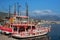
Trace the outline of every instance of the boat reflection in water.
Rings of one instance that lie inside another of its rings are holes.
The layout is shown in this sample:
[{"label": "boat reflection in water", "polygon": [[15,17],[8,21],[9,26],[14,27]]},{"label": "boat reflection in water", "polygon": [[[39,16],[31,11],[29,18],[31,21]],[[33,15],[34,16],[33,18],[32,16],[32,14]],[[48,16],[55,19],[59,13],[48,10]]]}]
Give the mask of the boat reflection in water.
[{"label": "boat reflection in water", "polygon": [[20,39],[17,40],[50,40],[50,37],[48,35],[45,35],[41,36],[32,38]]}]

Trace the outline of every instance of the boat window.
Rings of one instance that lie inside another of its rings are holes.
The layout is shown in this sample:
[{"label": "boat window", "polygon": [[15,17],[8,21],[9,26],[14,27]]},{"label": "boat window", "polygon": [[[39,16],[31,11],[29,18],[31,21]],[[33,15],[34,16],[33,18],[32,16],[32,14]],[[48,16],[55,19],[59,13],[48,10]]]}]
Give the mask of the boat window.
[{"label": "boat window", "polygon": [[25,31],[25,30],[24,26],[20,26],[19,31],[20,32]]},{"label": "boat window", "polygon": [[35,26],[32,26],[32,29],[35,29]]},{"label": "boat window", "polygon": [[27,26],[26,30],[31,29],[31,26]]},{"label": "boat window", "polygon": [[17,27],[15,25],[13,30],[16,31],[17,31]]},{"label": "boat window", "polygon": [[[28,26],[26,29],[26,30],[31,29],[31,26]],[[35,26],[32,26],[32,29],[35,29]]]}]

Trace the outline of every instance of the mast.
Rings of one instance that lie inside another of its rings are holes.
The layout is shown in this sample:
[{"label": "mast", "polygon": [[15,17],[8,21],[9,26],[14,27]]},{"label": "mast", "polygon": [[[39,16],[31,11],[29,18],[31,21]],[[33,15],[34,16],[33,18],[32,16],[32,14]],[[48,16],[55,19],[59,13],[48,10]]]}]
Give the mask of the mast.
[{"label": "mast", "polygon": [[[28,5],[26,1],[26,10],[27,22],[28,22]],[[26,26],[25,28],[25,33],[26,31]],[[26,24],[28,25],[28,23]]]},{"label": "mast", "polygon": [[19,15],[19,11],[21,10],[19,10],[21,6],[21,5],[18,4],[20,3],[17,3],[18,7],[18,16],[22,14],[20,13]]},{"label": "mast", "polygon": [[16,16],[16,3],[14,6],[14,16]]},{"label": "mast", "polygon": [[10,10],[10,4],[9,6],[8,17],[9,19],[10,17],[10,12],[11,8]]},{"label": "mast", "polygon": [[28,5],[26,1],[26,16],[28,16]]}]

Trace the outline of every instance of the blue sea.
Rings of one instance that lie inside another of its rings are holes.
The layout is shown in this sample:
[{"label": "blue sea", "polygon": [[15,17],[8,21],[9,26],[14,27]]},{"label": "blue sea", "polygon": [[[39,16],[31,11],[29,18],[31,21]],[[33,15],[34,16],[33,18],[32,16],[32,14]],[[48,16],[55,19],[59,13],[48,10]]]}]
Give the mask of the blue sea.
[{"label": "blue sea", "polygon": [[52,31],[48,34],[50,38],[50,40],[60,40],[60,24],[52,24],[51,27],[52,25],[51,30]]}]

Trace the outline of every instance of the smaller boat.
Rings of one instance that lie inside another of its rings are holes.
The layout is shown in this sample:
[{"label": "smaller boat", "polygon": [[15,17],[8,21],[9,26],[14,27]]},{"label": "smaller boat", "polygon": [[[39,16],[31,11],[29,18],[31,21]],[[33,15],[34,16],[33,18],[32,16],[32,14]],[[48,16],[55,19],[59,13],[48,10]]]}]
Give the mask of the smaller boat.
[{"label": "smaller boat", "polygon": [[2,30],[2,25],[0,23],[0,34],[2,31],[1,28]]},{"label": "smaller boat", "polygon": [[5,18],[4,23],[3,25],[0,25],[0,32],[4,34],[9,34],[13,31],[12,30],[10,26],[10,23],[9,25],[7,18],[6,20]]}]

